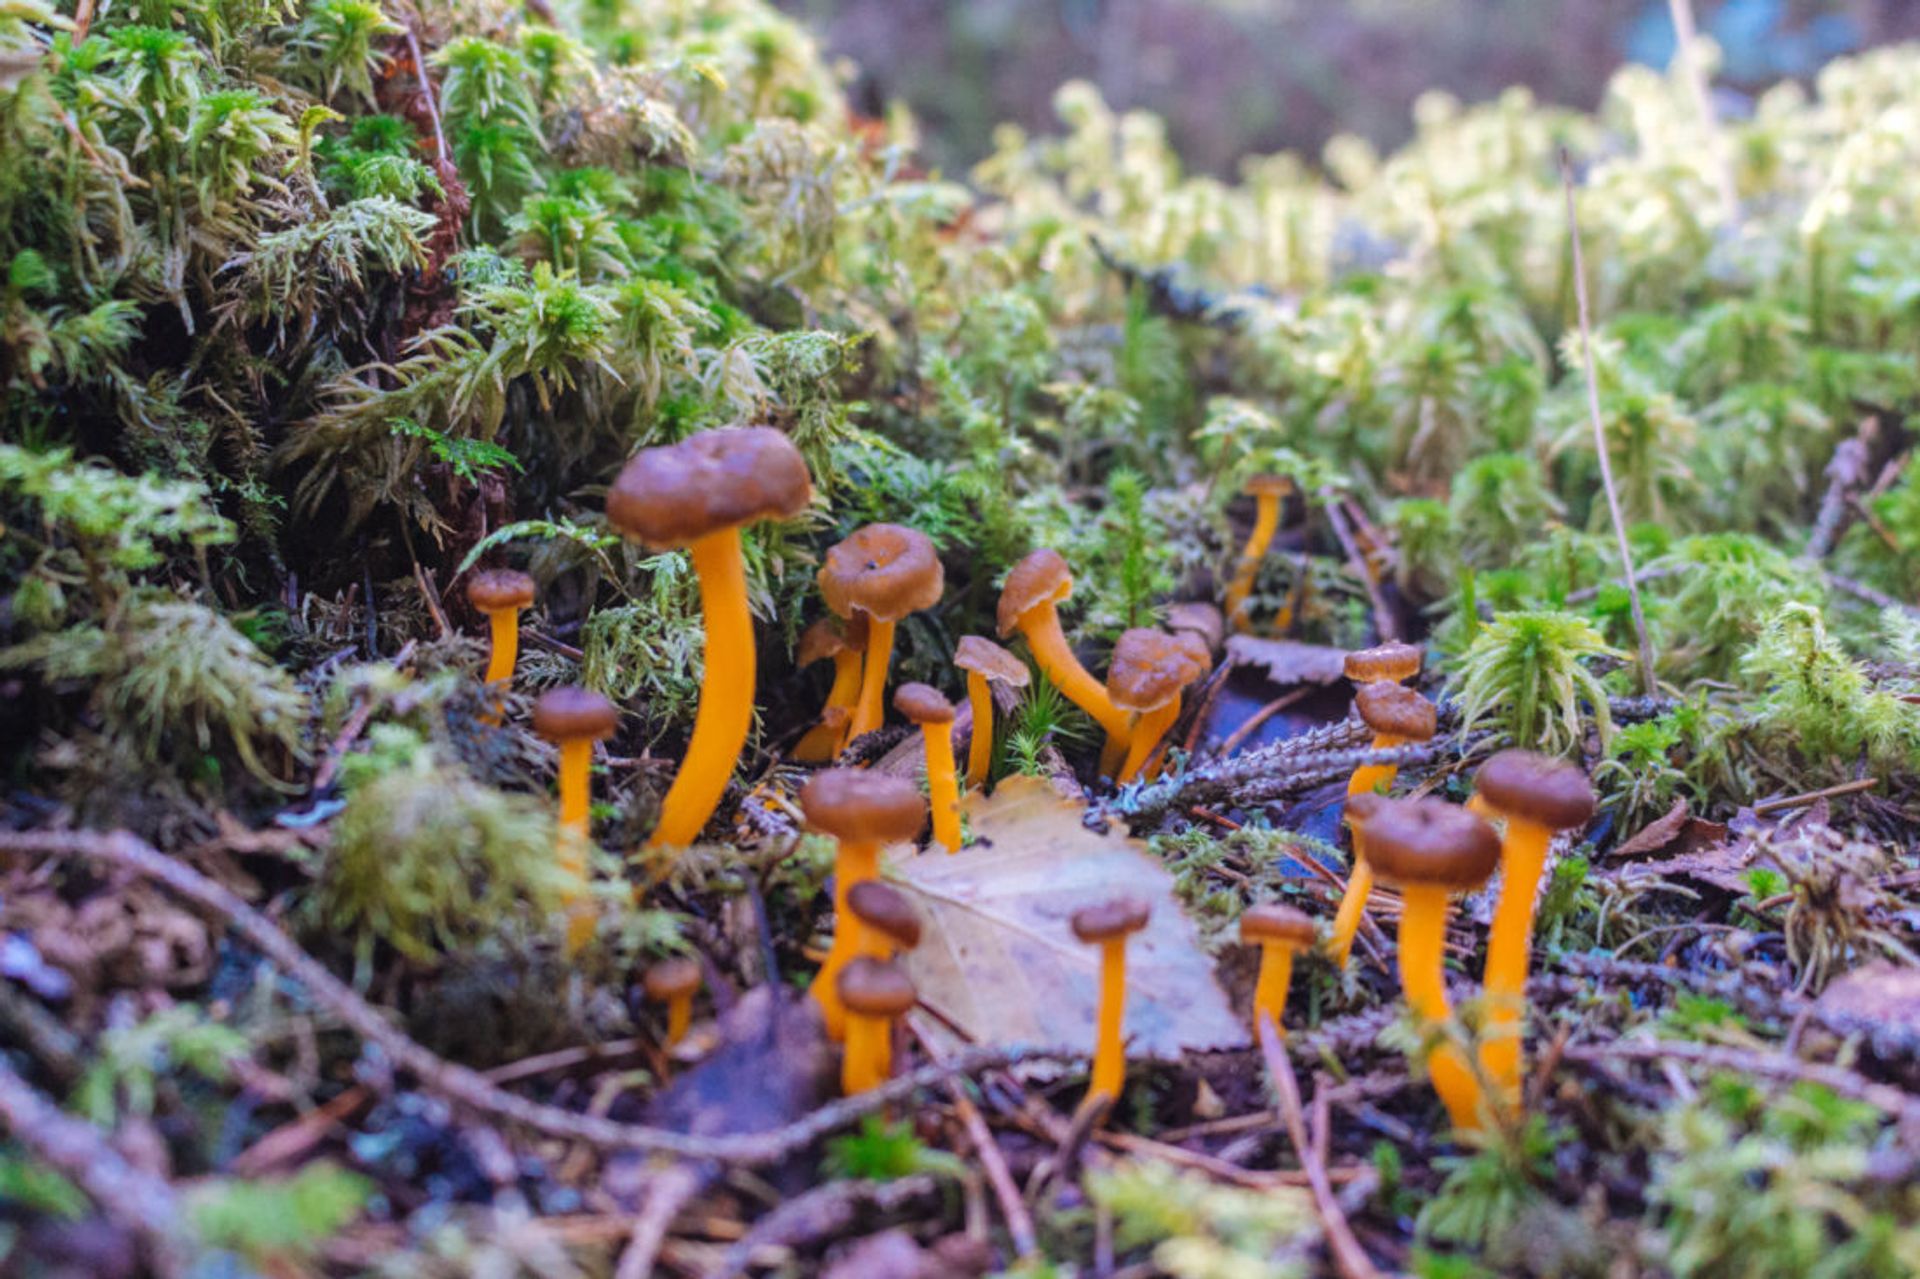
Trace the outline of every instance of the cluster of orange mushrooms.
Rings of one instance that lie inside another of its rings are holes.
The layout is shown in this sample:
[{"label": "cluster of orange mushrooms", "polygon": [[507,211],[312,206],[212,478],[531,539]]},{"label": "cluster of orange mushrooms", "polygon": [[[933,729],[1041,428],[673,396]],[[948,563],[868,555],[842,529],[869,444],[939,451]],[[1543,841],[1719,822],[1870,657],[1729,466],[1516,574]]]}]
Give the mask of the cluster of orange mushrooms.
[{"label": "cluster of orange mushrooms", "polygon": [[[1520,1030],[1536,898],[1552,834],[1588,822],[1595,798],[1582,770],[1524,751],[1504,751],[1481,767],[1470,804],[1388,797],[1397,769],[1365,764],[1350,779],[1346,812],[1354,843],[1353,870],[1326,941],[1326,955],[1345,966],[1376,880],[1400,890],[1398,961],[1404,995],[1427,1036],[1426,1067],[1457,1129],[1476,1129],[1519,1108]],[[835,839],[835,936],[810,990],[830,1038],[844,1043],[843,1086],[851,1093],[874,1087],[890,1075],[892,1025],[916,1003],[915,988],[896,956],[918,944],[921,925],[907,897],[879,879],[882,848],[916,841],[931,815],[932,839],[952,854],[965,844],[957,805],[962,789],[984,786],[992,764],[996,685],[1017,692],[1032,680],[1028,664],[993,640],[972,634],[958,641],[952,663],[965,674],[970,735],[964,776],[954,758],[955,705],[933,685],[911,682],[896,689],[892,705],[923,736],[927,794],[905,779],[858,767],[822,767],[800,791],[807,827]],[[813,499],[812,481],[802,456],[779,430],[759,427],[711,431],[634,455],[607,494],[606,516],[623,534],[654,549],[686,548],[699,579],[705,634],[701,695],[687,749],[650,843],[675,848],[694,842],[716,810],[750,731],[757,661],[740,543],[743,526],[799,515]],[[997,602],[998,637],[1022,636],[1036,668],[1106,731],[1101,772],[1120,784],[1156,775],[1186,690],[1210,672],[1221,616],[1202,606],[1174,606],[1168,631],[1136,627],[1120,635],[1104,682],[1085,669],[1067,642],[1056,610],[1072,593],[1071,569],[1057,552],[1041,548],[1014,565]],[[907,526],[869,524],[828,550],[817,578],[829,614],[801,636],[799,665],[832,660],[835,675],[820,717],[792,750],[796,761],[831,766],[852,742],[882,726],[895,629],[908,614],[937,606],[945,589],[942,563],[929,537]],[[590,938],[595,920],[585,894],[591,748],[614,734],[617,708],[587,688],[558,687],[536,700],[533,729],[559,748],[559,860],[578,884],[568,902],[568,952]],[[1100,994],[1089,1100],[1116,1099],[1123,1085],[1126,941],[1149,923],[1144,904],[1119,898],[1075,912],[1071,930],[1100,952]],[[1453,1016],[1441,969],[1450,895],[1478,888],[1503,868],[1484,977],[1486,1021],[1475,1062],[1445,1032]],[[1355,707],[1381,749],[1432,739],[1436,707],[1406,683],[1421,671],[1420,649],[1392,643],[1347,656],[1345,673],[1358,687]],[[1281,1029],[1295,955],[1320,940],[1314,920],[1289,906],[1262,902],[1242,914],[1241,939],[1262,951],[1252,1015]],[[485,677],[496,722],[518,649],[517,615],[534,601],[534,583],[525,574],[494,568],[470,577],[468,600],[491,621],[492,647]],[[1257,521],[1226,593],[1226,619],[1241,627],[1256,571],[1276,528],[1287,483],[1268,476],[1251,485]],[[685,1035],[702,970],[694,960],[673,959],[647,973],[647,994],[667,1006],[667,1043]]]}]

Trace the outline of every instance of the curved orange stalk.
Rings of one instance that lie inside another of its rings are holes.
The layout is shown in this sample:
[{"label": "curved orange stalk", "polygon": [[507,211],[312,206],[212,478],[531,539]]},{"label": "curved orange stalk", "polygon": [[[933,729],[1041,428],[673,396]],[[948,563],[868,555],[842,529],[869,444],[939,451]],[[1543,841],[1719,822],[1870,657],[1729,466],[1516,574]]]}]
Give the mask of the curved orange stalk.
[{"label": "curved orange stalk", "polygon": [[1124,735],[1106,734],[1099,762],[1099,776],[1105,778],[1114,777],[1123,764],[1134,730],[1138,724],[1138,713],[1130,713],[1130,730]]},{"label": "curved orange stalk", "polygon": [[691,559],[699,580],[705,631],[704,665],[700,699],[691,738],[680,769],[663,802],[660,820],[650,840],[652,846],[683,847],[693,842],[718,806],[750,730],[755,686],[755,647],[746,589],[739,528],[729,527],[701,537],[690,545]]},{"label": "curved orange stalk", "polygon": [[994,732],[994,705],[989,681],[979,672],[969,671],[968,676],[968,696],[972,720],[966,783],[969,788],[982,787],[987,779],[991,762]]},{"label": "curved orange stalk", "polygon": [[848,1096],[868,1091],[885,1081],[891,1072],[891,1023],[887,1018],[848,1014],[842,1068],[843,1090]]},{"label": "curved orange stalk", "polygon": [[1142,713],[1138,716],[1124,761],[1116,780],[1121,785],[1137,777],[1168,730],[1177,718],[1181,707],[1181,699],[1177,695],[1164,705]]},{"label": "curved orange stalk", "polygon": [[847,1035],[848,1015],[838,993],[836,982],[840,971],[861,952],[863,927],[847,905],[847,893],[854,884],[877,877],[880,848],[877,843],[842,841],[837,850],[835,872],[835,909],[836,931],[830,951],[808,991],[820,1006],[828,1037],[838,1042]]},{"label": "curved orange stalk", "polygon": [[[1408,884],[1403,890],[1404,907],[1399,926],[1399,969],[1407,1002],[1423,1028],[1448,1023],[1453,1013],[1444,987],[1443,956],[1448,897],[1446,889],[1428,885]],[[1478,1081],[1456,1045],[1446,1041],[1431,1052],[1426,1063],[1432,1082],[1448,1111],[1454,1128],[1465,1133],[1481,1127],[1482,1092]]]},{"label": "curved orange stalk", "polygon": [[673,995],[669,1002],[666,1036],[666,1046],[670,1048],[677,1044],[684,1038],[690,1025],[692,1001],[692,992],[684,992]]},{"label": "curved orange stalk", "polygon": [[1126,992],[1126,937],[1102,941],[1101,980],[1095,1050],[1090,1079],[1089,1098],[1100,1096],[1116,1099],[1124,1086],[1125,1062],[1122,1029]]},{"label": "curved orange stalk", "polygon": [[591,938],[597,921],[586,893],[586,852],[590,839],[590,769],[593,742],[588,738],[568,738],[559,742],[559,812],[556,859],[573,884],[563,897],[568,919],[564,952],[571,957]]},{"label": "curved orange stalk", "polygon": [[944,722],[928,722],[922,725],[924,741],[933,837],[951,853],[957,852],[963,842],[957,807],[959,797],[952,739],[952,722]]},{"label": "curved orange stalk", "polygon": [[489,660],[484,681],[489,684],[503,683],[511,678],[517,662],[519,610],[514,608],[490,610],[491,644]]},{"label": "curved orange stalk", "polygon": [[843,742],[849,742],[880,727],[884,719],[883,700],[897,623],[876,618],[869,618],[869,636],[860,691]]},{"label": "curved orange stalk", "polygon": [[1112,702],[1103,683],[1086,671],[1067,644],[1054,607],[1048,603],[1032,610],[1020,619],[1020,629],[1025,636],[1038,664],[1062,694],[1085,710],[1109,734],[1125,740],[1130,733],[1129,716]]},{"label": "curved orange stalk", "polygon": [[1539,882],[1543,872],[1551,833],[1545,826],[1508,816],[1502,858],[1502,887],[1491,927],[1484,978],[1487,1013],[1487,1037],[1479,1049],[1482,1067],[1499,1089],[1504,1105],[1517,1113],[1520,1100],[1521,1027]]},{"label": "curved orange stalk", "polygon": [[1278,529],[1280,513],[1280,495],[1277,491],[1256,493],[1256,519],[1225,595],[1224,604],[1229,623],[1235,631],[1243,631],[1248,628],[1245,607],[1261,563]]},{"label": "curved orange stalk", "polygon": [[1283,1015],[1290,985],[1293,956],[1293,947],[1285,942],[1267,941],[1262,943],[1262,957],[1254,997],[1255,1026],[1257,1030],[1259,1015],[1263,1013],[1270,1017],[1278,1035],[1285,1036]]},{"label": "curved orange stalk", "polygon": [[[1362,823],[1350,820],[1353,846],[1353,860],[1346,890],[1341,899],[1334,923],[1329,948],[1336,966],[1345,967],[1375,880],[1364,856]],[[1351,776],[1347,792],[1348,796],[1389,789],[1397,776],[1397,765],[1361,765]],[[1385,749],[1403,744],[1400,738],[1377,733],[1372,742],[1372,749]]]},{"label": "curved orange stalk", "polygon": [[[862,662],[860,653],[849,650],[834,654],[835,678],[823,707],[823,714],[835,708],[850,710],[856,705],[862,682]],[[832,761],[844,744],[847,723],[831,723],[824,719],[811,729],[794,748],[793,757],[798,762],[819,763]]]}]

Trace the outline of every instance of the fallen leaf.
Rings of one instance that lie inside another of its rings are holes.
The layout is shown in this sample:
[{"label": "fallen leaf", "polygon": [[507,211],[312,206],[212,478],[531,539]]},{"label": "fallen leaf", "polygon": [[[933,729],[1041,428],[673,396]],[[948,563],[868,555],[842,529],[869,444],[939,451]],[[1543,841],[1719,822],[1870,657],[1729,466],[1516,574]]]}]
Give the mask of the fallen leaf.
[{"label": "fallen leaf", "polygon": [[1229,664],[1237,666],[1257,666],[1263,668],[1274,682],[1284,685],[1301,683],[1327,685],[1343,678],[1346,653],[1343,649],[1288,640],[1264,639],[1246,635],[1234,635],[1226,643]]},{"label": "fallen leaf", "polygon": [[1622,858],[1652,853],[1664,848],[1676,839],[1689,816],[1688,804],[1684,798],[1679,798],[1665,815],[1648,824],[1613,849],[1611,856]]},{"label": "fallen leaf", "polygon": [[1159,861],[1116,828],[1103,835],[1081,825],[1082,807],[1062,798],[1042,779],[1012,776],[987,799],[970,795],[961,807],[978,842],[957,854],[925,853],[896,864],[895,879],[917,900],[924,924],[922,943],[905,961],[923,1002],[977,1042],[1089,1050],[1093,1042],[1098,987],[1099,949],[1076,940],[1069,919],[1080,908],[1119,896],[1134,897],[1151,905],[1150,923],[1129,941],[1126,1028],[1132,1056],[1171,1059],[1186,1051],[1244,1047],[1248,1034],[1214,979],[1212,963],[1174,897],[1172,878]]},{"label": "fallen leaf", "polygon": [[1920,969],[1876,961],[1846,974],[1828,986],[1815,1002],[1815,1007],[1823,1013],[1858,1019],[1881,1028],[1920,1032]]},{"label": "fallen leaf", "polygon": [[1684,854],[1649,865],[1649,869],[1657,870],[1662,877],[1684,876],[1735,893],[1743,894],[1748,891],[1747,873],[1753,860],[1754,845],[1750,840],[1714,843]]},{"label": "fallen leaf", "polygon": [[835,1086],[834,1058],[823,1031],[816,1004],[777,987],[761,986],[749,991],[719,1020],[719,1043],[704,1061],[677,1077],[653,1099],[646,1113],[647,1122],[689,1134],[711,1136],[767,1131],[799,1119],[831,1097]]}]

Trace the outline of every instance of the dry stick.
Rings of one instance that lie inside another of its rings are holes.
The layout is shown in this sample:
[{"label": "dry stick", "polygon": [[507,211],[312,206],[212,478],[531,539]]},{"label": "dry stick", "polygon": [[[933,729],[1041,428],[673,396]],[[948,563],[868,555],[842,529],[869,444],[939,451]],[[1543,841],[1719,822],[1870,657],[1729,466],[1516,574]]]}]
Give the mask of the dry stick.
[{"label": "dry stick", "polygon": [[[1026,1257],[1037,1252],[1037,1236],[1034,1224],[997,1142],[977,1107],[957,1080],[949,1080],[946,1087],[1004,1217],[1018,1257]],[[943,1057],[932,1037],[925,1032],[918,1019],[910,1017],[907,1023],[909,1031],[929,1059],[939,1063]]]},{"label": "dry stick", "polygon": [[1752,806],[1757,816],[1806,806],[1823,799],[1839,797],[1869,790],[1878,785],[1878,778],[1866,777],[1814,791],[1765,801]]},{"label": "dry stick", "polygon": [[1380,1279],[1379,1273],[1353,1233],[1334,1194],[1323,1160],[1308,1138],[1296,1076],[1270,1016],[1256,1016],[1259,1044],[1280,1104],[1285,1127],[1303,1168],[1307,1172],[1310,1186],[1336,1268],[1345,1279]]},{"label": "dry stick", "polygon": [[228,889],[126,832],[0,832],[0,852],[78,857],[131,870],[226,918],[234,930],[297,982],[353,1032],[381,1049],[398,1067],[416,1076],[421,1086],[467,1108],[555,1138],[578,1141],[609,1151],[634,1150],[752,1166],[770,1164],[863,1116],[954,1077],[987,1068],[1031,1060],[1075,1060],[1084,1055],[1023,1047],[968,1050],[944,1065],[927,1066],[870,1091],[822,1106],[804,1118],[766,1132],[709,1137],[615,1121],[529,1100],[503,1090],[477,1071],[441,1058],[390,1024],[385,1017],[303,950],[267,918]]},{"label": "dry stick", "polygon": [[1895,609],[1913,616],[1920,616],[1920,610],[1865,584],[1839,574],[1828,572],[1822,575],[1827,585],[1843,594],[1849,595],[1880,610]]},{"label": "dry stick", "polygon": [[654,1265],[674,1219],[701,1188],[705,1179],[695,1170],[683,1164],[671,1167],[650,1180],[645,1199],[635,1219],[626,1248],[619,1259],[613,1279],[645,1279],[654,1272]]},{"label": "dry stick", "polygon": [[433,129],[437,159],[442,168],[451,164],[449,153],[433,85],[426,67],[421,46],[412,22],[406,23],[405,36],[414,71],[419,81],[422,96]]},{"label": "dry stick", "polygon": [[1631,612],[1638,638],[1644,693],[1650,697],[1659,695],[1652,648],[1623,517],[1612,472],[1599,399],[1582,243],[1578,225],[1571,158],[1564,146],[1559,155],[1570,234],[1577,303],[1589,411],[1601,476],[1623,564],[1624,577],[1630,599]]},{"label": "dry stick", "polygon": [[1316,686],[1306,685],[1295,689],[1271,701],[1263,706],[1233,731],[1215,754],[1221,756],[1229,755],[1271,717],[1303,700],[1314,690]]},{"label": "dry stick", "polygon": [[1380,640],[1384,642],[1399,639],[1397,622],[1381,591],[1379,584],[1360,550],[1344,515],[1330,496],[1323,494],[1322,509],[1353,571],[1361,580],[1369,599]]},{"label": "dry stick", "polygon": [[1675,27],[1677,45],[1676,50],[1707,140],[1724,219],[1730,225],[1739,221],[1739,203],[1731,159],[1725,146],[1703,69],[1696,55],[1698,38],[1691,0],[1669,0],[1669,7]]},{"label": "dry stick", "polygon": [[1782,1054],[1769,1054],[1686,1042],[1618,1040],[1608,1044],[1567,1048],[1566,1060],[1595,1064],[1608,1059],[1682,1063],[1794,1082],[1816,1083],[1838,1094],[1870,1104],[1905,1123],[1920,1123],[1920,1099],[1893,1085],[1877,1083],[1843,1067],[1802,1061]]},{"label": "dry stick", "polygon": [[1824,471],[1829,481],[1802,557],[1810,560],[1821,560],[1831,551],[1845,527],[1848,513],[1852,508],[1848,500],[1852,490],[1864,482],[1869,458],[1869,441],[1877,435],[1878,419],[1870,414],[1863,421],[1857,433],[1838,446]]}]

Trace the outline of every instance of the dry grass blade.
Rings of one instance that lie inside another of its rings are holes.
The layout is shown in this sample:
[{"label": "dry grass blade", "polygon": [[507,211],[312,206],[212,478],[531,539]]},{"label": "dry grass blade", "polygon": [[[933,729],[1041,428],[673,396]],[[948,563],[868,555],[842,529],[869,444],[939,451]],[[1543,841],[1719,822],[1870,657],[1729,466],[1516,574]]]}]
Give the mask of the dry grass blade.
[{"label": "dry grass blade", "polygon": [[1285,1127],[1308,1179],[1313,1198],[1324,1228],[1332,1258],[1343,1279],[1380,1279],[1380,1274],[1355,1237],[1334,1194],[1322,1152],[1309,1141],[1296,1076],[1270,1017],[1259,1017],[1258,1034],[1261,1049],[1280,1104]]}]

